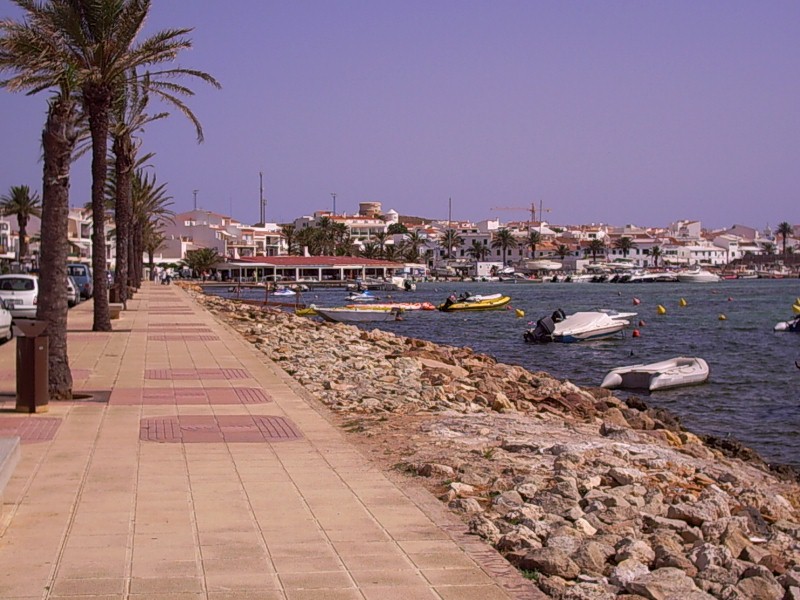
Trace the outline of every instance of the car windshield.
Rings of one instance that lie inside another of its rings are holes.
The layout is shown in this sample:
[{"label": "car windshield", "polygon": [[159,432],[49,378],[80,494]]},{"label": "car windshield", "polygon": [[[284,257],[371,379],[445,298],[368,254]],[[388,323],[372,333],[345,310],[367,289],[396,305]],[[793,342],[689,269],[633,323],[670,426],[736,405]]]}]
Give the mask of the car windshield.
[{"label": "car windshield", "polygon": [[80,277],[88,275],[86,266],[80,265],[68,265],[67,270],[69,275],[75,277]]},{"label": "car windshield", "polygon": [[7,278],[3,278],[0,282],[0,290],[7,291],[29,291],[34,290],[34,280],[27,278],[16,278],[11,277]]}]

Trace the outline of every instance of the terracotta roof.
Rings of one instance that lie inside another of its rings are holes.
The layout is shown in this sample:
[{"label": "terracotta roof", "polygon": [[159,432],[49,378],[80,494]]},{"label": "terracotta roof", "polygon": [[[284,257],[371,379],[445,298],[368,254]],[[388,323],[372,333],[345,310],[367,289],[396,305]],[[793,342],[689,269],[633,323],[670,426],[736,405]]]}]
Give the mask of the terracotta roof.
[{"label": "terracotta roof", "polygon": [[357,266],[399,268],[403,264],[391,261],[345,256],[285,256],[268,256],[246,257],[229,261],[236,264],[240,263],[281,267],[338,267]]}]

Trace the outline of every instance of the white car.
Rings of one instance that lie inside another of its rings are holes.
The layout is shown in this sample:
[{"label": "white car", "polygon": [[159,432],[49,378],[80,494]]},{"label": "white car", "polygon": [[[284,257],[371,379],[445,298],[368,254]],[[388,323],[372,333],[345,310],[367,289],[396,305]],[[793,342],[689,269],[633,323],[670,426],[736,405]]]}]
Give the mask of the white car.
[{"label": "white car", "polygon": [[0,340],[7,341],[13,337],[12,328],[12,316],[9,310],[6,309],[4,301],[0,299]]},{"label": "white car", "polygon": [[36,316],[39,289],[37,276],[28,274],[6,274],[0,276],[0,297],[4,302],[6,307],[14,318],[35,318]]},{"label": "white car", "polygon": [[69,307],[74,307],[80,302],[81,298],[80,292],[77,284],[71,276],[67,276],[67,298]]}]

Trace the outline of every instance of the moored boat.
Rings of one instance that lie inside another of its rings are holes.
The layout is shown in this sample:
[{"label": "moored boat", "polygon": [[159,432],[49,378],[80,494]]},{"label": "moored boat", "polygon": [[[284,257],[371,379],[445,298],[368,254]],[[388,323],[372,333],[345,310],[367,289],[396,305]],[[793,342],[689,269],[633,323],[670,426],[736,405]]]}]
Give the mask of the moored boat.
[{"label": "moored boat", "polygon": [[667,389],[703,383],[708,379],[710,370],[706,361],[701,358],[691,357],[676,357],[669,359],[649,364],[641,364],[619,367],[611,370],[602,381],[601,387],[611,389],[619,388],[636,389],[646,389],[651,391]]},{"label": "moored boat", "polygon": [[380,299],[368,290],[360,292],[353,292],[349,293],[346,299],[350,301],[365,302],[370,302]]},{"label": "moored boat", "polygon": [[452,296],[443,303],[437,307],[442,312],[491,310],[502,308],[509,304],[511,297],[500,294],[494,294],[489,296],[472,296],[460,299],[456,299]]},{"label": "moored boat", "polygon": [[787,332],[800,333],[800,314],[792,319],[785,321],[779,322],[774,326],[773,330],[777,332]]},{"label": "moored boat", "polygon": [[568,316],[559,308],[552,316],[543,318],[538,320],[535,327],[527,330],[524,334],[525,341],[532,343],[546,343],[551,342],[570,343],[608,338],[620,332],[630,324],[629,318],[637,313],[619,313],[615,311],[604,310],[577,312]]},{"label": "moored boat", "polygon": [[429,302],[398,302],[396,303],[377,303],[353,305],[346,305],[345,308],[357,308],[361,310],[384,310],[396,308],[406,311],[424,310],[429,311],[436,310],[436,306]]},{"label": "moored boat", "polygon": [[375,322],[399,320],[401,315],[404,311],[398,308],[391,308],[383,310],[376,310],[371,308],[361,307],[332,307],[328,308],[314,307],[315,313],[327,321],[334,322]]},{"label": "moored boat", "polygon": [[682,271],[677,274],[678,281],[684,283],[708,283],[721,281],[720,276],[705,269],[698,268],[696,269]]}]

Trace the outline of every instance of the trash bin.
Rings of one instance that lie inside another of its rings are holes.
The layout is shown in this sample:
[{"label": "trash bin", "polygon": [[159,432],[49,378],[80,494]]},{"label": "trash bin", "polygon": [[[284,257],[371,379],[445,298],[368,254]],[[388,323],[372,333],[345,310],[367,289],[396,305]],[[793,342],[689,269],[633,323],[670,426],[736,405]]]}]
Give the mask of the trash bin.
[{"label": "trash bin", "polygon": [[16,358],[16,411],[31,413],[47,412],[49,399],[49,340],[45,333],[48,321],[32,319],[20,319],[14,321],[14,332],[17,337]]}]

